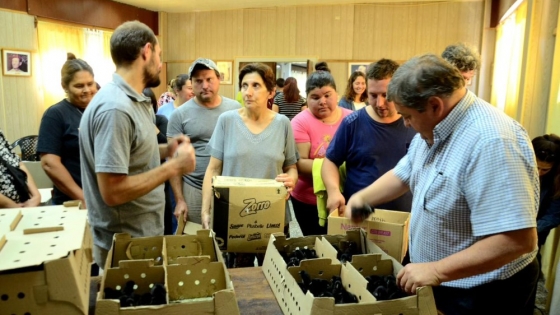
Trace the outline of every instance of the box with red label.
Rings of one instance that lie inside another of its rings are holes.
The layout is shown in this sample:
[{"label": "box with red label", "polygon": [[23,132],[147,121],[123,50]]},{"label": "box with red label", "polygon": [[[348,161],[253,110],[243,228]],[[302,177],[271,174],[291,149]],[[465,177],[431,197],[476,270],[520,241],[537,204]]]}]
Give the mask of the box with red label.
[{"label": "box with red label", "polygon": [[344,235],[348,229],[359,227],[363,229],[367,234],[367,238],[373,242],[391,256],[401,262],[406,253],[408,245],[408,233],[410,213],[406,212],[394,211],[379,209],[375,209],[375,211],[365,220],[360,224],[356,224],[345,217],[340,217],[337,211],[333,211],[328,218],[328,235]]}]

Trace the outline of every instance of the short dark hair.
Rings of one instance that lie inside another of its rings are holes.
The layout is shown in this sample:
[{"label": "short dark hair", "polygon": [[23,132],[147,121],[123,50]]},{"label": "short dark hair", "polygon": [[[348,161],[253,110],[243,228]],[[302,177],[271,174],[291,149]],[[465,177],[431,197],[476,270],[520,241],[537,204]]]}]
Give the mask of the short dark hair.
[{"label": "short dark hair", "polygon": [[315,65],[315,70],[318,71],[325,71],[330,73],[331,71],[329,67],[328,66],[327,62],[323,61],[319,62]]},{"label": "short dark hair", "polygon": [[276,86],[281,87],[279,88],[283,88],[285,83],[285,80],[282,78],[278,78],[276,81]]},{"label": "short dark hair", "polygon": [[366,75],[366,79],[368,80],[372,79],[378,81],[387,79],[392,77],[396,70],[398,69],[399,65],[398,63],[392,60],[388,59],[382,59],[378,61],[370,64],[367,68]]},{"label": "short dark hair", "polygon": [[245,75],[252,73],[258,73],[262,79],[268,91],[270,92],[274,91],[275,85],[275,78],[274,73],[271,68],[267,65],[262,63],[251,63],[244,66],[241,70],[239,74],[239,89],[243,88],[242,87],[242,82]]},{"label": "short dark hair", "polygon": [[532,144],[535,154],[536,158],[540,161],[552,164],[552,168],[548,176],[552,176],[553,187],[550,188],[553,190],[553,199],[560,199],[560,137],[555,134],[545,134],[545,135],[537,137],[532,140]]},{"label": "short dark hair", "polygon": [[332,74],[328,71],[323,70],[319,70],[312,73],[308,78],[306,82],[306,95],[316,88],[321,88],[325,86],[329,86],[336,90],[336,84]]},{"label": "short dark hair", "polygon": [[155,47],[158,43],[157,39],[153,31],[144,23],[137,21],[129,21],[122,24],[116,28],[110,40],[110,50],[113,61],[117,67],[126,67],[132,64],[139,56],[142,48],[143,48],[147,42],[152,44],[152,51],[155,51]]},{"label": "short dark hair", "polygon": [[67,53],[67,61],[63,65],[61,71],[61,83],[64,88],[67,88],[69,84],[72,80],[77,72],[82,71],[82,70],[87,71],[94,77],[93,71],[90,65],[85,61],[81,59],[77,59],[73,53]]},{"label": "short dark hair", "polygon": [[[365,81],[366,75],[363,73],[359,71],[354,71],[348,80],[346,89],[344,97],[346,99],[349,101],[354,101],[356,94],[354,90],[353,85],[354,81],[359,77],[363,77]],[[366,99],[367,101],[367,91],[364,91],[360,97],[360,101],[364,103]]]},{"label": "short dark hair", "polygon": [[463,43],[458,43],[446,47],[442,54],[442,57],[456,67],[462,72],[466,72],[474,70],[479,70],[481,62],[480,60],[480,56],[476,50]]},{"label": "short dark hair", "polygon": [[458,69],[437,55],[431,54],[428,54],[412,58],[399,67],[395,72],[388,86],[387,93],[387,99],[400,105],[418,110],[420,112],[424,112],[428,99],[433,96],[448,97],[456,90],[465,86],[465,82],[461,74]]},{"label": "short dark hair", "polygon": [[175,91],[180,91],[189,79],[190,79],[188,75],[186,74],[179,74],[175,79],[174,81],[173,79],[172,87],[174,90]]}]

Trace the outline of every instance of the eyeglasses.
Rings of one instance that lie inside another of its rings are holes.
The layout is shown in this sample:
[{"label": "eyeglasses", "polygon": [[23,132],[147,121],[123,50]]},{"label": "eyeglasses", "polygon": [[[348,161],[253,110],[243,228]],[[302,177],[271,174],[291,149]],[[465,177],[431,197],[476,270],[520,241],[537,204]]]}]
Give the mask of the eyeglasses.
[{"label": "eyeglasses", "polygon": [[545,150],[541,150],[536,154],[538,159],[545,162],[554,162],[556,157],[556,153]]}]

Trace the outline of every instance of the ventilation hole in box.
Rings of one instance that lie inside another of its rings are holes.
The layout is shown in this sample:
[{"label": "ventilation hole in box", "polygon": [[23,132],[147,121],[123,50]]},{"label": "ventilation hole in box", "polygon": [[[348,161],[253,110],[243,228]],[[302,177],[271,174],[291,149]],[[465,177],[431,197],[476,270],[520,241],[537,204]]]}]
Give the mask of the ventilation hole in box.
[{"label": "ventilation hole in box", "polygon": [[361,300],[362,298],[360,294],[358,297],[361,302]]},{"label": "ventilation hole in box", "polygon": [[152,251],[157,251],[157,247],[153,246],[155,247],[152,247]]},{"label": "ventilation hole in box", "polygon": [[179,281],[178,284],[179,286],[183,286],[184,284],[184,282],[183,281]]},{"label": "ventilation hole in box", "polygon": [[133,290],[137,290],[138,289],[138,285],[136,283],[133,287]]},{"label": "ventilation hole in box", "polygon": [[207,269],[203,269],[202,272],[204,274],[208,273],[207,272]]},{"label": "ventilation hole in box", "polygon": [[30,242],[26,242],[23,244],[27,245],[31,243]]},{"label": "ventilation hole in box", "polygon": [[184,245],[182,245],[181,248],[184,249],[187,247]]},{"label": "ventilation hole in box", "polygon": [[200,281],[199,280],[195,280],[194,284],[195,282],[195,285],[199,285],[200,283]]},{"label": "ventilation hole in box", "polygon": [[129,279],[129,275],[128,274],[124,274],[124,279]]},{"label": "ventilation hole in box", "polygon": [[63,217],[62,215],[61,219],[65,219],[64,215]]},{"label": "ventilation hole in box", "polygon": [[54,236],[54,239],[58,239],[60,237],[58,236]]},{"label": "ventilation hole in box", "polygon": [[25,315],[31,315],[31,313],[27,312],[25,313],[23,314]]},{"label": "ventilation hole in box", "polygon": [[40,224],[36,223],[35,222],[34,226],[38,226]]},{"label": "ventilation hole in box", "polygon": [[351,284],[348,284],[348,288],[351,288]]},{"label": "ventilation hole in box", "polygon": [[26,252],[25,251],[21,251],[18,253],[22,254]]},{"label": "ventilation hole in box", "polygon": [[163,259],[160,257],[156,257],[155,260],[156,263],[158,263]]},{"label": "ventilation hole in box", "polygon": [[361,273],[363,272],[363,268],[361,267],[357,270]]},{"label": "ventilation hole in box", "polygon": [[186,273],[185,271],[186,275],[190,275],[191,274],[191,270],[186,270]]},{"label": "ventilation hole in box", "polygon": [[154,284],[152,283],[150,283],[149,286],[150,289],[153,288]]},{"label": "ventilation hole in box", "polygon": [[319,271],[318,275],[322,276],[324,272],[322,270],[320,271]]},{"label": "ventilation hole in box", "polygon": [[40,211],[40,213],[45,213],[44,209],[43,211]]},{"label": "ventilation hole in box", "polygon": [[51,247],[55,247],[56,245],[57,244],[53,244],[52,246],[51,244]]},{"label": "ventilation hole in box", "polygon": [[7,301],[9,298],[10,297],[6,294],[3,294],[0,298],[2,301]]},{"label": "ventilation hole in box", "polygon": [[38,219],[42,219],[42,217],[38,217]]},{"label": "ventilation hole in box", "polygon": [[119,285],[118,285],[114,288],[117,290],[121,290],[121,286]]},{"label": "ventilation hole in box", "polygon": [[377,266],[374,266],[373,269],[375,272],[377,270]]},{"label": "ventilation hole in box", "polygon": [[14,260],[15,263],[19,262],[21,260]]},{"label": "ventilation hole in box", "polygon": [[61,226],[64,224],[62,223],[58,224]]},{"label": "ventilation hole in box", "polygon": [[17,293],[19,294],[17,295],[19,299],[21,299],[25,298],[25,294],[23,292],[19,292],[21,293]]},{"label": "ventilation hole in box", "polygon": [[146,278],[146,274],[145,273],[141,273],[140,277],[141,275],[141,278]]},{"label": "ventilation hole in box", "polygon": [[301,307],[298,307],[298,310],[301,311]]},{"label": "ventilation hole in box", "polygon": [[215,279],[211,279],[210,283],[211,281],[211,284],[215,284],[216,282],[216,280]]},{"label": "ventilation hole in box", "polygon": [[1,214],[0,215],[1,216],[5,216],[5,214],[3,213]]}]

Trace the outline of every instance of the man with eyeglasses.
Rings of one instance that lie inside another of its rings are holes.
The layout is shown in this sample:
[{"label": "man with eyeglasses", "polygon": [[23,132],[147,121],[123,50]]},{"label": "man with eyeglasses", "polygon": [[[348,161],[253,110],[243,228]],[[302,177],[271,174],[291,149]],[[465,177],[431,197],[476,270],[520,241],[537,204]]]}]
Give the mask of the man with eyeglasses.
[{"label": "man with eyeglasses", "polygon": [[453,65],[459,70],[465,81],[466,86],[471,86],[473,78],[476,74],[477,71],[479,71],[481,62],[478,52],[474,49],[463,43],[458,43],[446,47],[442,54],[442,57]]}]

